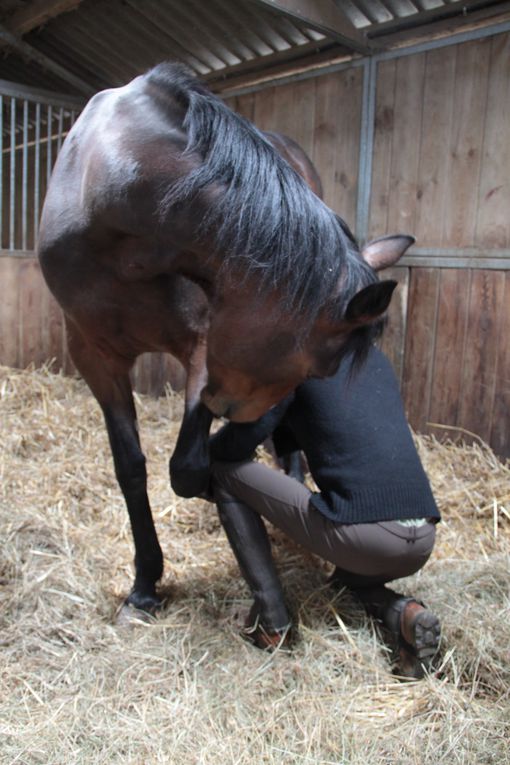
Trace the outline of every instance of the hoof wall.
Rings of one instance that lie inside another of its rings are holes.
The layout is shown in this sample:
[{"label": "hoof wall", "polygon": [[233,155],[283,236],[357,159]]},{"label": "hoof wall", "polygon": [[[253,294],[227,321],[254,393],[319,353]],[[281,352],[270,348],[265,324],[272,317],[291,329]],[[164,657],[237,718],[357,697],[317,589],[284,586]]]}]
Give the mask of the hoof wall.
[{"label": "hoof wall", "polygon": [[154,622],[155,618],[154,615],[144,610],[139,609],[130,604],[125,602],[118,611],[115,618],[115,623],[119,626],[134,626],[137,624],[148,624]]}]

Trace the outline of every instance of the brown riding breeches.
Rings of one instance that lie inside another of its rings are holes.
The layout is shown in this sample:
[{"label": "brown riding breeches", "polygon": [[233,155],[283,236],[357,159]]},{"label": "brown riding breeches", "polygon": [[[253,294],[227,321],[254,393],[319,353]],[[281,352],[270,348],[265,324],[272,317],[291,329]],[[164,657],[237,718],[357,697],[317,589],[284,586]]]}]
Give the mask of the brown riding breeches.
[{"label": "brown riding breeches", "polygon": [[256,462],[248,461],[236,463],[215,463],[212,468],[217,498],[225,502],[233,498],[240,501],[264,517],[294,540],[310,551],[331,562],[341,569],[363,579],[365,584],[376,584],[411,575],[423,566],[431,554],[435,539],[435,523],[427,522],[420,526],[406,526],[397,521],[351,524],[337,523],[327,518],[309,503],[311,492],[303,485],[281,472]]}]

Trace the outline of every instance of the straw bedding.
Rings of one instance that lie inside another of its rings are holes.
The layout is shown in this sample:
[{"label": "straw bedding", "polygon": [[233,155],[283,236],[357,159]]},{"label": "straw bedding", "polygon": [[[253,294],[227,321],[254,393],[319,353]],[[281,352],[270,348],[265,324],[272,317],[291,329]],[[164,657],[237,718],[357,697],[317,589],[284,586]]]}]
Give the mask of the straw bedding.
[{"label": "straw bedding", "polygon": [[182,411],[181,397],[171,393],[160,399],[137,398],[142,439],[148,460],[150,496],[165,557],[164,591],[169,600],[157,620],[119,623],[115,617],[132,579],[132,546],[127,514],[113,474],[108,444],[99,409],[81,381],[50,374],[47,370],[21,372],[4,368],[0,370],[1,445],[0,466],[0,763],[61,764],[73,763],[215,765],[374,763],[433,765],[440,763],[509,763],[510,730],[510,465],[500,463],[486,446],[442,444],[423,436],[416,439],[443,514],[435,555],[419,575],[399,583],[400,588],[425,599],[439,614],[445,630],[439,674],[418,683],[401,683],[390,673],[384,649],[373,626],[345,591],[336,595],[325,586],[326,565],[273,532],[274,549],[288,598],[300,625],[300,640],[293,652],[269,656],[242,642],[237,631],[250,602],[212,506],[202,501],[177,499],[169,489],[167,463]]}]

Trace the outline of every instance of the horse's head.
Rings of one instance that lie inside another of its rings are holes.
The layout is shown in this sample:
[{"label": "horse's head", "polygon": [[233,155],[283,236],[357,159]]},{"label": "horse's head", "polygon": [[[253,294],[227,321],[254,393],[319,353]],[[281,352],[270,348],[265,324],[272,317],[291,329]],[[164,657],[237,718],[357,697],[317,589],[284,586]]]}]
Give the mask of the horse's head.
[{"label": "horse's head", "polygon": [[[373,340],[376,328],[389,305],[396,282],[390,280],[378,281],[374,272],[394,264],[415,240],[407,235],[382,238],[369,243],[362,249],[361,256],[374,271],[371,283],[354,292],[341,316],[335,314],[335,298],[321,310],[311,328],[303,335],[300,317],[295,315],[282,315],[276,295],[248,297],[240,292],[221,302],[214,310],[208,337],[208,383],[202,392],[202,400],[214,414],[239,422],[254,421],[308,377],[326,377],[335,373],[343,356],[351,350],[361,356]],[[338,292],[343,288],[340,282]]]}]

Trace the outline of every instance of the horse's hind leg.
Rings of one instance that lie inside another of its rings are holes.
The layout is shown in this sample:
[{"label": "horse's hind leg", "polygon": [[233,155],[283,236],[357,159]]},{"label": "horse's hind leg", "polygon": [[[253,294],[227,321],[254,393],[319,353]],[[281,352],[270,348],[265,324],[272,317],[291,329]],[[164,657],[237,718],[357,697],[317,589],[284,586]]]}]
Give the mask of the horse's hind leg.
[{"label": "horse's hind leg", "polygon": [[155,590],[156,582],[161,578],[163,570],[163,559],[152,516],[146,488],[147,481],[145,459],[141,449],[137,428],[136,413],[129,376],[130,363],[124,361],[103,359],[82,338],[73,326],[68,325],[70,355],[102,408],[109,437],[117,479],[125,499],[130,519],[135,549],[135,580],[126,602],[145,611],[153,611],[162,604]]}]

